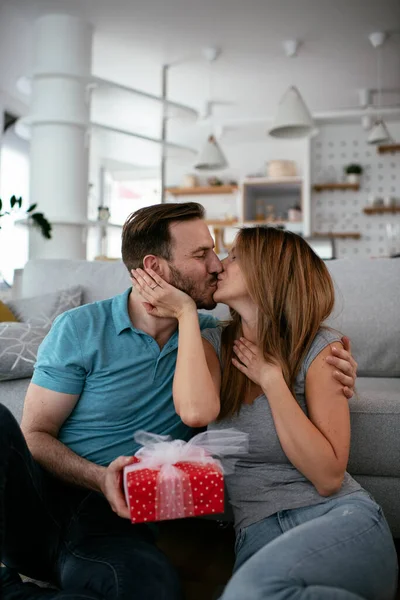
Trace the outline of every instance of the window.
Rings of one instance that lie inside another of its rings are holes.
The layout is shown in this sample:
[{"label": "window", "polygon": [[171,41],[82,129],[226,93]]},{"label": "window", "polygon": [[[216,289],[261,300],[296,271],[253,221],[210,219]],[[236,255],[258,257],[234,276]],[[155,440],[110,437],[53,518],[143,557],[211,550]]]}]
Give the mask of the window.
[{"label": "window", "polygon": [[[10,197],[14,195],[23,198],[23,208],[27,209],[29,205],[29,144],[15,134],[14,127],[9,127],[1,138],[0,157],[0,196],[3,202],[3,211],[7,208]],[[5,281],[11,284],[13,280],[14,269],[23,267],[28,259],[28,228],[13,223],[24,216],[22,212],[18,215],[5,216],[1,219],[0,242],[0,272]]]},{"label": "window", "polygon": [[99,255],[106,256],[109,258],[121,258],[121,241],[122,226],[131,213],[143,207],[159,203],[161,200],[161,182],[159,178],[131,180],[115,180],[110,173],[106,173],[104,185],[105,189],[103,204],[109,208],[110,216],[109,222],[116,225],[120,225],[121,227],[114,227],[110,226],[104,229],[104,237],[100,239],[102,232],[98,230],[93,232],[88,241],[88,257],[90,260]]}]

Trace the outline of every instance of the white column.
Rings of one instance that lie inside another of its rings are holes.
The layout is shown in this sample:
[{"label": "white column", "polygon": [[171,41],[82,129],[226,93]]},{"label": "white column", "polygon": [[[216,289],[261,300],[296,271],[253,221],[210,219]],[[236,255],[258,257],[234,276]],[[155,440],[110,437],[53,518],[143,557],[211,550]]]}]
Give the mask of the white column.
[{"label": "white column", "polygon": [[43,16],[37,20],[35,26],[34,57],[31,114],[31,168],[30,195],[31,203],[37,203],[39,209],[53,225],[52,240],[45,240],[36,230],[30,229],[29,258],[86,258],[86,232],[88,185],[88,130],[90,114],[89,98],[87,86],[91,71],[92,45],[92,30],[89,24],[75,17],[57,14]]},{"label": "white column", "polygon": [[[2,95],[0,91],[0,179],[1,177],[1,147],[3,134],[4,122],[4,105]],[[7,201],[5,200],[7,199],[3,198],[3,202]],[[1,185],[0,188],[1,190]],[[1,193],[0,196],[1,198]]]}]

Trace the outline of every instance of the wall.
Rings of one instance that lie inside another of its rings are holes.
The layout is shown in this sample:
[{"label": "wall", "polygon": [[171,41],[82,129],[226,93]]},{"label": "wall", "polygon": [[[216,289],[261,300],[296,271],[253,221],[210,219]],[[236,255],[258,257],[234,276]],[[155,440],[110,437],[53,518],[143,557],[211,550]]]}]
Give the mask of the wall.
[{"label": "wall", "polygon": [[[343,166],[350,163],[360,163],[364,169],[359,192],[343,191],[313,193],[311,199],[312,227],[315,232],[361,232],[361,240],[336,240],[337,257],[349,257],[384,256],[388,254],[388,242],[386,232],[386,224],[391,223],[400,225],[400,214],[366,215],[362,210],[367,207],[371,193],[380,197],[395,196],[400,207],[400,153],[379,155],[375,146],[367,145],[367,134],[358,123],[322,126],[319,134],[311,143],[311,177],[313,182],[320,182],[327,170],[333,169],[338,181],[343,178]],[[394,139],[400,139],[400,122],[389,122],[388,128]]]},{"label": "wall", "polygon": [[[275,159],[284,159],[296,161],[301,176],[307,168],[307,143],[303,140],[274,140],[266,135],[264,141],[246,142],[232,142],[222,137],[220,144],[230,166],[225,170],[214,174],[227,182],[232,179],[238,181],[251,174],[257,173],[261,176],[266,176],[266,166],[268,161]],[[168,161],[167,168],[167,186],[181,185],[184,174],[191,173],[195,174],[205,182],[208,177],[213,176],[213,172],[203,174],[193,168],[194,163],[181,164]],[[207,139],[205,133],[203,140]]]}]

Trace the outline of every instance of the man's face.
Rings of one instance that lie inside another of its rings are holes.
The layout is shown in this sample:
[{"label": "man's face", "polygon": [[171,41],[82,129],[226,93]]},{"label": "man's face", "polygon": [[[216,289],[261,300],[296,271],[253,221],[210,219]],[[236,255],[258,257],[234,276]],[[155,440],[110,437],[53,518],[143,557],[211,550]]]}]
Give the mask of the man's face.
[{"label": "man's face", "polygon": [[172,260],[168,262],[169,272],[168,282],[190,295],[196,303],[198,308],[211,309],[217,305],[212,298],[217,286],[217,276],[222,270],[222,265],[214,251],[214,243],[207,226],[201,218],[188,221],[176,222],[171,224],[170,229],[172,241]]}]

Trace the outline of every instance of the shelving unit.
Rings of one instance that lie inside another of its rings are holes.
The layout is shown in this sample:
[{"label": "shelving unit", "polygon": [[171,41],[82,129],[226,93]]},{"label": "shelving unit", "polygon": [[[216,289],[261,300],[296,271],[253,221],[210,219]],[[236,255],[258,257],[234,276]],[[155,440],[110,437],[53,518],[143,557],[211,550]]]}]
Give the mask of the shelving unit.
[{"label": "shelving unit", "polygon": [[388,144],[386,145],[382,145],[377,147],[377,152],[380,154],[384,154],[388,153],[393,154],[399,152],[400,152],[400,144]]},{"label": "shelving unit", "polygon": [[370,207],[364,208],[363,212],[368,215],[378,214],[393,213],[391,214],[400,213],[400,206],[394,206],[392,207]]},{"label": "shelving unit", "polygon": [[359,191],[360,187],[360,184],[342,183],[328,183],[324,184],[313,184],[313,192],[334,191],[347,191],[345,190],[354,191]]},{"label": "shelving unit", "polygon": [[[296,177],[288,177],[286,178],[276,179],[260,178],[244,179],[242,187],[242,213],[241,218],[243,222],[252,225],[270,224],[275,225],[285,225],[293,223],[282,217],[291,208],[295,205],[300,206],[304,215],[303,204],[303,179]],[[274,219],[268,218],[258,218],[258,214],[261,210],[261,217],[264,215],[268,216],[267,209],[268,205],[272,207],[274,215]]]},{"label": "shelving unit", "polygon": [[205,223],[210,227],[215,227],[224,228],[237,226],[239,223],[238,219],[226,220],[211,219],[209,220],[205,220]]},{"label": "shelving unit", "polygon": [[361,234],[358,232],[325,232],[327,233],[319,232],[315,232],[312,237],[327,237],[339,239],[352,239],[356,240],[361,238]]},{"label": "shelving unit", "polygon": [[183,188],[175,187],[167,188],[166,192],[173,196],[182,196],[203,195],[226,194],[232,194],[238,191],[238,186],[228,185],[222,185],[220,186],[201,186],[189,188]]},{"label": "shelving unit", "polygon": [[[54,225],[77,226],[89,227],[104,228],[106,227],[122,229],[122,225],[117,224],[106,221],[98,220],[84,220],[77,222],[72,221],[56,220],[51,219],[51,224]],[[27,219],[19,219],[15,221],[15,224],[30,227],[35,227],[34,223],[30,219],[26,218]]]},{"label": "shelving unit", "polygon": [[[103,220],[92,220],[88,219],[79,221],[70,221],[54,219],[50,219],[51,224],[55,226],[57,225],[71,227],[81,228],[83,234],[86,231],[85,238],[89,229],[96,229],[96,240],[97,250],[96,257],[102,256],[102,260],[105,260],[104,253],[107,246],[108,230],[111,229],[118,229],[122,230],[122,225]],[[15,225],[31,228],[35,227],[31,219],[27,218],[19,219],[15,221]]]},{"label": "shelving unit", "polygon": [[284,228],[296,233],[301,233],[303,230],[303,221],[295,221],[281,220],[269,221],[252,220],[248,221],[244,221],[241,225],[245,227],[264,226],[270,226],[279,227],[283,226]]},{"label": "shelving unit", "polygon": [[[210,211],[206,223],[211,229],[215,242],[216,252],[229,248],[230,243],[225,243],[225,235],[233,236],[235,227],[268,226],[283,227],[291,231],[305,235],[310,233],[308,222],[310,190],[301,177],[287,177],[277,179],[265,178],[247,178],[240,182],[240,185],[202,186],[190,188],[171,187],[166,190],[169,197],[204,196],[204,207]],[[302,210],[302,219],[298,221],[290,221],[285,218],[288,210],[298,204]],[[211,197],[213,194],[226,195],[225,201],[221,199],[221,203],[215,204]],[[267,206],[273,206],[274,219],[268,218],[267,211]],[[230,196],[234,201],[234,205],[230,203],[228,208],[227,200]],[[257,218],[258,209],[262,209],[261,218]],[[210,196],[210,201],[205,199]]]}]

